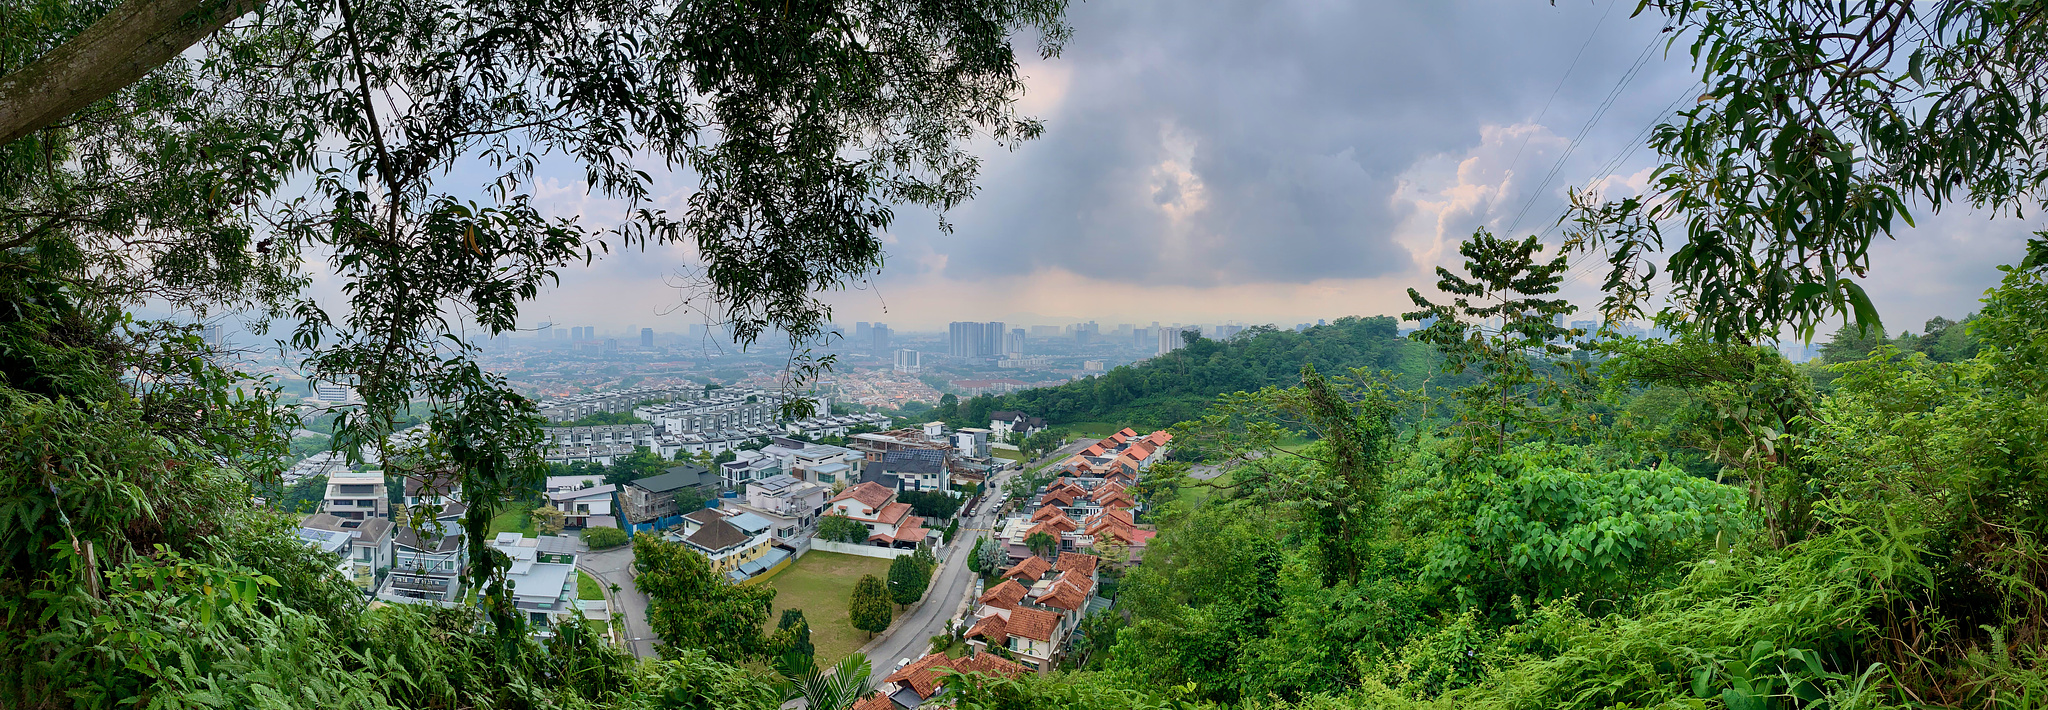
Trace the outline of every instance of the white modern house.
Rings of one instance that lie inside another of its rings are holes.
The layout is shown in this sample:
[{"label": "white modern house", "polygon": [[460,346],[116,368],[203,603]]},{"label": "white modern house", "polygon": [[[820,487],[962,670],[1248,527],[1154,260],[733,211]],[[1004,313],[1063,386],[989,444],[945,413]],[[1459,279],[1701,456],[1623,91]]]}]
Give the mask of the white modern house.
[{"label": "white modern house", "polygon": [[388,492],[382,470],[361,472],[349,472],[330,475],[320,512],[344,519],[361,520],[372,518],[388,518],[390,514]]}]

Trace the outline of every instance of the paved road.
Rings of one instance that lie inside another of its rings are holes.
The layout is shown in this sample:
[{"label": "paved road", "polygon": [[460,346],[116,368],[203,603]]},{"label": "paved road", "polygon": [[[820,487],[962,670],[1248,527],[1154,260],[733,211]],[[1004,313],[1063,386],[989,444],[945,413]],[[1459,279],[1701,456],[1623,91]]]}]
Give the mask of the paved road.
[{"label": "paved road", "polygon": [[[878,685],[895,669],[898,661],[905,658],[916,659],[927,650],[930,637],[944,633],[946,623],[955,617],[963,602],[974,589],[974,578],[966,559],[973,552],[976,540],[985,536],[994,511],[1000,508],[1000,495],[989,495],[972,514],[962,520],[961,532],[948,548],[945,565],[933,582],[933,588],[923,603],[897,622],[889,633],[869,646],[868,656],[873,666],[872,684]],[[1015,472],[1005,472],[991,482],[990,491],[1000,491],[1000,486]]]},{"label": "paved road", "polygon": [[631,544],[603,551],[582,551],[577,562],[579,568],[597,578],[600,583],[608,586],[615,583],[621,589],[612,599],[612,612],[615,618],[624,620],[628,649],[638,657],[656,657],[654,643],[656,639],[645,619],[648,600],[633,583],[631,568],[634,559]]}]

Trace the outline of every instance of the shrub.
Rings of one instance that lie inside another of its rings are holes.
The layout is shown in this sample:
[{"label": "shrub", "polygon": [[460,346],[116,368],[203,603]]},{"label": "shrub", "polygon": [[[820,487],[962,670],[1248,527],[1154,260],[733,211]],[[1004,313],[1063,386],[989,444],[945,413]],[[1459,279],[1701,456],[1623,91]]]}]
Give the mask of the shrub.
[{"label": "shrub", "polygon": [[581,536],[583,541],[593,550],[617,547],[626,543],[629,538],[625,532],[617,528],[601,527],[591,527],[582,531]]}]

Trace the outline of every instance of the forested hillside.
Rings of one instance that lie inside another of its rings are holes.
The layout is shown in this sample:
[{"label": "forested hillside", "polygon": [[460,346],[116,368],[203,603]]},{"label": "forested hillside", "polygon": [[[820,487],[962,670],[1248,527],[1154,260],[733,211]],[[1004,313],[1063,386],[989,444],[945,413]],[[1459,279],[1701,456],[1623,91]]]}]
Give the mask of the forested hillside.
[{"label": "forested hillside", "polygon": [[959,422],[980,421],[984,427],[991,411],[1015,410],[1043,417],[1056,426],[1090,420],[1142,427],[1163,427],[1198,416],[1217,395],[1293,383],[1305,363],[1326,371],[1342,372],[1354,368],[1394,370],[1411,387],[1426,375],[1434,351],[1398,336],[1396,319],[1387,316],[1353,317],[1298,332],[1265,326],[1252,327],[1225,341],[1196,337],[1180,350],[1059,386],[1026,390],[1003,396],[982,396],[959,402]]}]

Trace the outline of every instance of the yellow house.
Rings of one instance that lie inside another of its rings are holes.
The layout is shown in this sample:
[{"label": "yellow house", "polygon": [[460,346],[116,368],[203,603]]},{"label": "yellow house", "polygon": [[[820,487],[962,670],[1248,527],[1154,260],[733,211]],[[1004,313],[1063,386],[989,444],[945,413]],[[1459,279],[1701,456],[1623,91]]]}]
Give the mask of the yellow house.
[{"label": "yellow house", "polygon": [[715,573],[724,574],[736,571],[742,566],[766,555],[772,549],[773,536],[765,533],[749,535],[739,527],[723,519],[703,524],[692,534],[682,539],[685,544],[707,557]]}]

